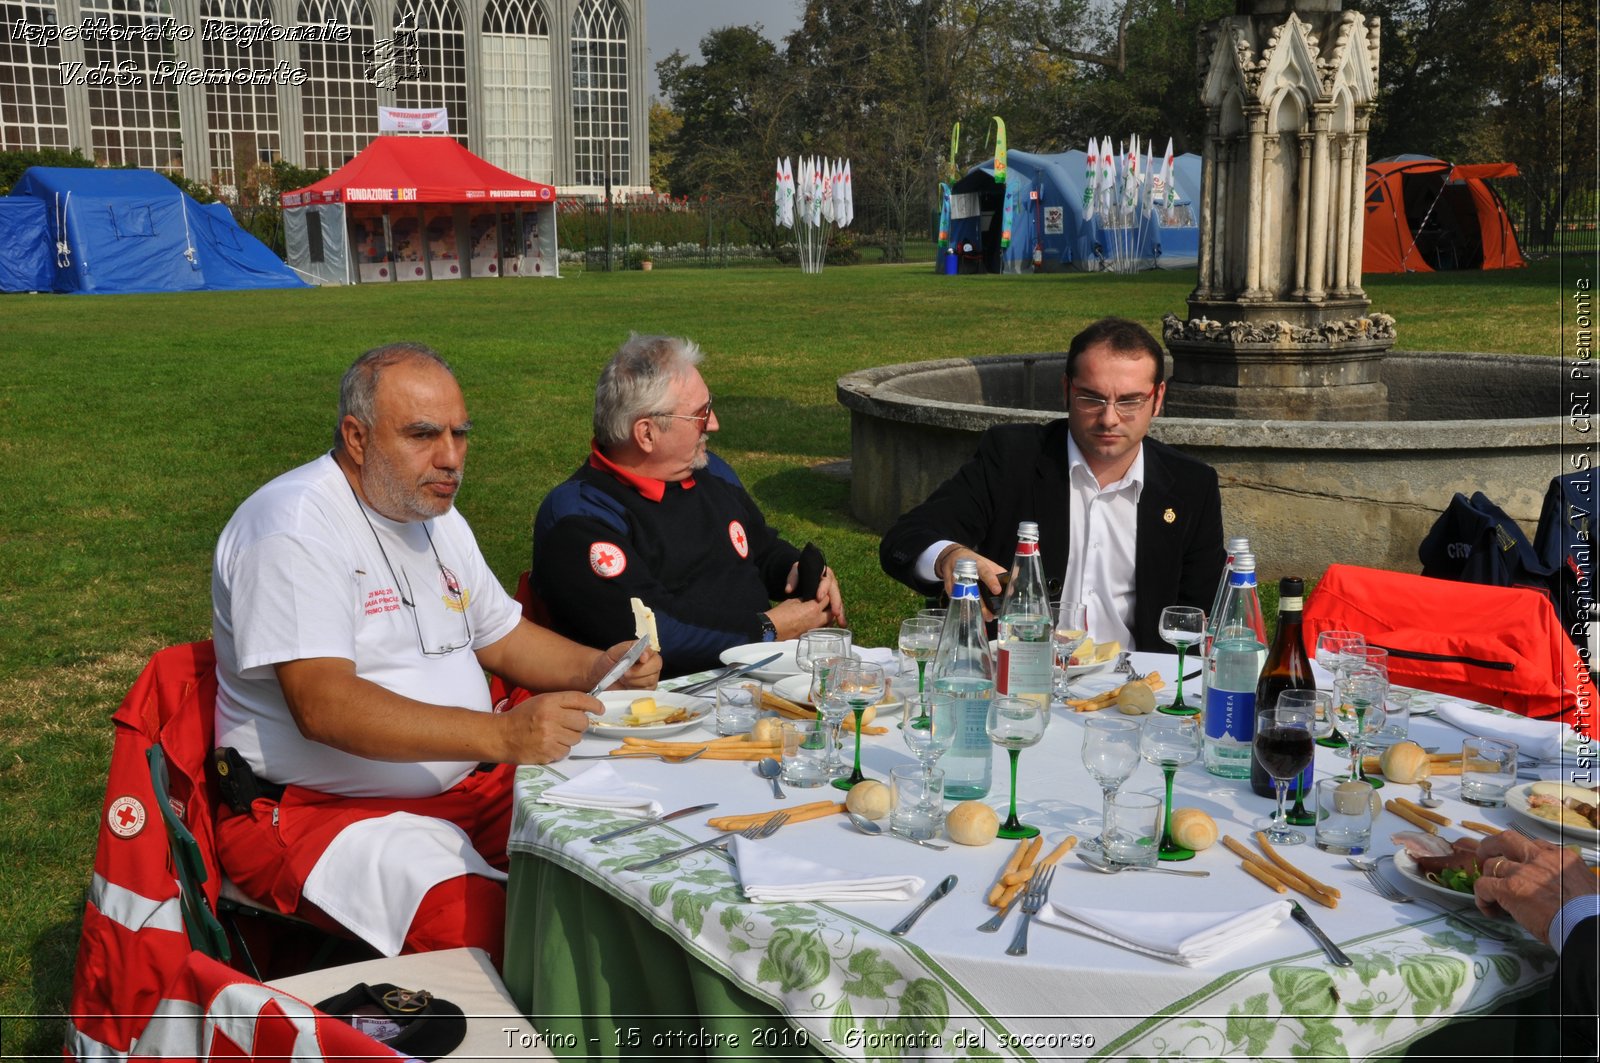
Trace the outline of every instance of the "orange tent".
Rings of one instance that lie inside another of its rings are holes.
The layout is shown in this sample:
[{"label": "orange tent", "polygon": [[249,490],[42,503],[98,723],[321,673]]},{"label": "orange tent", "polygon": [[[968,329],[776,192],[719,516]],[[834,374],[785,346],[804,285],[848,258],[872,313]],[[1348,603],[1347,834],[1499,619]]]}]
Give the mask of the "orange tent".
[{"label": "orange tent", "polygon": [[1485,182],[1489,179],[1519,176],[1515,163],[1456,165],[1437,159],[1419,156],[1401,156],[1368,164],[1366,185],[1363,268],[1364,273],[1430,272],[1439,270],[1519,268],[1525,265],[1510,218],[1498,193]]}]

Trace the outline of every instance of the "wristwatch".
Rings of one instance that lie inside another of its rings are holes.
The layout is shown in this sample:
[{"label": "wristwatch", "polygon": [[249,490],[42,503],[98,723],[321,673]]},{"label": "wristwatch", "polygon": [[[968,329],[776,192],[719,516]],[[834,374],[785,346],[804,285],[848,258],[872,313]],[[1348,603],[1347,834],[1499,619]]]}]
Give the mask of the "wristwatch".
[{"label": "wristwatch", "polygon": [[769,643],[777,641],[777,630],[769,615],[763,612],[758,614],[758,618],[761,628],[761,641]]}]

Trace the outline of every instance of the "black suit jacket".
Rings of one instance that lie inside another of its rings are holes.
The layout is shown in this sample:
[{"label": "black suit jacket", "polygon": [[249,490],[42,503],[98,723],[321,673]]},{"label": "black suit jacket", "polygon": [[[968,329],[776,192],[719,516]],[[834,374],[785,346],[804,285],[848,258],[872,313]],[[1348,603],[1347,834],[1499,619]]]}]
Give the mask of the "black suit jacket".
[{"label": "black suit jacket", "polygon": [[1600,1049],[1597,1040],[1597,1015],[1600,1010],[1600,917],[1588,917],[1572,928],[1562,949],[1557,975],[1553,984],[1554,1010],[1562,1018],[1560,1054],[1563,1059],[1596,1059]]},{"label": "black suit jacket", "polygon": [[[1042,561],[1053,599],[1058,595],[1069,552],[1070,502],[1067,420],[1043,424],[1001,425],[983,432],[976,455],[924,501],[902,516],[885,535],[879,548],[884,572],[915,590],[935,596],[943,587],[916,579],[914,562],[929,545],[945,539],[960,543],[1001,564],[1014,555],[1018,522],[1029,520],[1039,523]],[[1133,637],[1139,649],[1160,650],[1159,618],[1162,607],[1181,603],[1208,611],[1226,560],[1217,474],[1213,469],[1147,437],[1144,441],[1145,478],[1137,509],[1137,542],[1135,554]]]}]

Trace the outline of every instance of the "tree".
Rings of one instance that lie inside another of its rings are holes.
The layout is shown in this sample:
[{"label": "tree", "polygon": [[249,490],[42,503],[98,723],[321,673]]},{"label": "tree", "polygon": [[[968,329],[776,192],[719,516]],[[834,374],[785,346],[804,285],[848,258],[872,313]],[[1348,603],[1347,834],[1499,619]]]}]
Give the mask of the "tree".
[{"label": "tree", "polygon": [[668,191],[670,187],[667,176],[674,154],[674,141],[683,124],[682,118],[667,105],[653,99],[649,103],[648,128],[650,151],[650,183],[652,190],[660,192]]}]

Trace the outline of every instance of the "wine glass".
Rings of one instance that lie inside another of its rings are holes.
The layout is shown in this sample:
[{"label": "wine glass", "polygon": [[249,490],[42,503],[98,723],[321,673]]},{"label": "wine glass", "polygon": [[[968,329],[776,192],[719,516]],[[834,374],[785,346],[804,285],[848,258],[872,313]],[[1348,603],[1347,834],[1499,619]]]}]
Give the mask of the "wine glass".
[{"label": "wine glass", "polygon": [[[1319,634],[1315,654],[1317,664],[1334,675],[1336,687],[1353,668],[1357,655],[1364,651],[1366,645],[1364,636],[1356,632],[1344,630],[1328,630]],[[1334,727],[1327,736],[1317,739],[1317,744],[1330,748],[1344,748],[1347,743],[1343,735]]]},{"label": "wine glass", "polygon": [[[1279,695],[1277,703],[1278,707],[1307,709],[1313,716],[1313,735],[1319,738],[1326,736],[1334,728],[1334,696],[1331,692],[1312,689],[1291,689],[1282,691]],[[1294,788],[1293,804],[1286,816],[1287,823],[1297,826],[1315,825],[1315,813],[1305,807],[1306,788],[1297,784]]]},{"label": "wine glass", "polygon": [[1084,739],[1081,753],[1084,766],[1102,788],[1103,806],[1102,827],[1099,838],[1083,843],[1086,848],[1103,855],[1106,850],[1106,825],[1109,821],[1109,807],[1111,798],[1139,764],[1141,727],[1134,719],[1124,716],[1095,716],[1085,721]]},{"label": "wine glass", "polygon": [[[925,715],[925,674],[927,665],[936,654],[942,623],[932,618],[920,616],[902,620],[898,637],[898,649],[915,663],[918,676],[918,719]],[[909,710],[906,715],[908,721],[911,717]]]},{"label": "wine glass", "polygon": [[1171,705],[1161,707],[1161,712],[1174,715],[1197,715],[1200,710],[1198,705],[1190,706],[1185,700],[1183,694],[1183,682],[1184,660],[1187,649],[1200,641],[1204,634],[1204,613],[1200,608],[1185,606],[1169,606],[1162,609],[1159,624],[1159,633],[1162,640],[1176,647],[1178,656],[1176,693]]},{"label": "wine glass", "polygon": [[950,694],[932,693],[924,701],[922,714],[907,721],[902,730],[904,740],[930,777],[940,759],[954,744],[958,728],[960,700]]},{"label": "wine glass", "polygon": [[1162,769],[1165,779],[1166,793],[1164,806],[1162,839],[1158,852],[1160,860],[1181,861],[1193,858],[1194,851],[1177,844],[1171,837],[1172,792],[1175,774],[1179,767],[1193,762],[1200,756],[1202,735],[1198,719],[1194,716],[1152,715],[1145,721],[1140,742],[1140,753],[1144,760]]},{"label": "wine glass", "polygon": [[[836,788],[847,790],[865,779],[860,763],[862,717],[866,708],[880,701],[885,693],[885,674],[882,665],[850,659],[835,670],[827,697],[829,701],[842,702],[854,716],[855,748],[853,769],[847,776],[832,780]],[[838,714],[842,724],[843,712]]]},{"label": "wine glass", "polygon": [[998,831],[998,837],[1010,839],[1032,838],[1039,834],[1039,828],[1021,823],[1017,814],[1017,768],[1020,751],[1037,743],[1045,732],[1045,710],[1034,700],[1016,697],[994,697],[990,703],[986,725],[990,740],[1008,751],[1010,763],[1010,798],[1009,815]]},{"label": "wine glass", "polygon": [[1349,778],[1353,781],[1366,781],[1375,788],[1382,787],[1382,780],[1365,776],[1361,762],[1369,737],[1381,729],[1386,721],[1386,715],[1383,707],[1387,691],[1387,681],[1380,672],[1362,669],[1356,671],[1339,683],[1335,703],[1335,714],[1348,739],[1351,756],[1351,770]]},{"label": "wine glass", "polygon": [[812,680],[809,690],[809,701],[826,724],[830,739],[828,767],[831,775],[841,775],[844,771],[842,757],[839,752],[840,742],[840,729],[844,716],[849,710],[848,702],[830,697],[835,681],[836,674],[847,665],[854,662],[855,658],[843,656],[831,656],[814,659],[811,663]]},{"label": "wine glass", "polygon": [[941,626],[947,617],[949,611],[947,607],[926,607],[918,611],[917,617],[937,620]]},{"label": "wine glass", "polygon": [[1088,639],[1087,620],[1087,606],[1083,603],[1063,599],[1059,604],[1052,637],[1055,669],[1055,694],[1064,700],[1067,696],[1070,683],[1069,671],[1071,655]]},{"label": "wine glass", "polygon": [[824,658],[848,656],[849,647],[845,639],[836,631],[825,629],[816,629],[799,635],[795,645],[795,656],[798,669],[801,673],[812,674],[814,663]]},{"label": "wine glass", "polygon": [[1314,717],[1313,710],[1300,707],[1284,707],[1280,705],[1258,710],[1255,734],[1252,745],[1255,758],[1275,782],[1277,805],[1267,837],[1273,844],[1286,846],[1306,843],[1306,834],[1290,828],[1286,820],[1285,801],[1289,783],[1300,775],[1311,762],[1315,748],[1313,736]]}]

